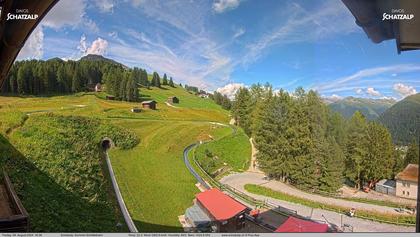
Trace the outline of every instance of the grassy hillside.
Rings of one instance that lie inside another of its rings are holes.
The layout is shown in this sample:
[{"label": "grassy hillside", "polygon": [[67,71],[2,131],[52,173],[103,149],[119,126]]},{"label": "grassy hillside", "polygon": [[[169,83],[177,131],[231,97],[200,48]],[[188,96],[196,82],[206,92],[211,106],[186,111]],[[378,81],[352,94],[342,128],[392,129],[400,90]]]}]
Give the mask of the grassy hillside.
[{"label": "grassy hillside", "polygon": [[407,144],[413,141],[413,139],[419,139],[420,135],[420,93],[407,97],[394,105],[384,113],[380,116],[379,121],[385,125],[389,130],[393,138],[394,142],[401,144]]},{"label": "grassy hillside", "polygon": [[394,100],[380,99],[370,99],[360,98],[348,97],[344,99],[330,104],[329,107],[334,111],[341,113],[344,117],[349,118],[355,113],[353,112],[359,111],[369,120],[375,120],[396,102]]},{"label": "grassy hillside", "polygon": [[59,116],[51,114],[43,114],[39,115],[30,115],[22,125],[13,128],[6,140],[6,134],[2,135],[0,141],[1,146],[0,165],[8,171],[18,193],[31,218],[31,231],[40,232],[79,232],[124,231],[115,227],[118,222],[123,223],[120,213],[111,189],[110,183],[107,179],[107,171],[103,162],[99,144],[103,137],[109,137],[114,140],[115,144],[123,148],[129,148],[135,146],[138,142],[137,137],[127,130],[93,119],[71,116]]},{"label": "grassy hillside", "polygon": [[[115,205],[112,191],[107,180],[107,172],[101,161],[98,145],[99,139],[105,136],[112,138],[118,147],[110,151],[113,166],[125,201],[137,225],[142,232],[159,231],[182,231],[177,217],[191,204],[195,193],[199,190],[194,186],[195,181],[182,162],[182,152],[186,146],[199,140],[209,139],[209,135],[216,139],[231,132],[230,128],[216,125],[210,122],[228,123],[229,118],[228,113],[210,100],[197,97],[180,88],[140,89],[144,99],[153,99],[159,102],[157,110],[144,110],[140,113],[130,113],[131,107],[140,107],[140,103],[135,103],[105,100],[105,93],[82,93],[64,96],[38,97],[0,97],[0,128],[3,135],[0,140],[1,152],[1,166],[7,166],[19,195],[31,215],[32,231],[117,231],[116,222],[123,222]],[[181,100],[176,108],[164,104],[168,96],[176,96]],[[137,142],[137,137],[141,140],[140,144],[132,148]]]},{"label": "grassy hillside", "polygon": [[201,145],[195,151],[195,155],[197,160],[206,172],[213,175],[213,176],[217,176],[230,171],[243,171],[247,169],[249,165],[249,161],[251,156],[251,146],[247,136],[242,129],[237,129],[239,130],[235,133],[224,136],[222,139]]},{"label": "grassy hillside", "polygon": [[128,128],[135,128],[134,132],[142,138],[142,143],[138,146],[131,150],[124,150],[116,149],[111,151],[110,155],[114,169],[126,203],[131,214],[141,232],[183,232],[177,217],[184,214],[186,209],[191,206],[195,195],[199,190],[193,185],[197,182],[188,171],[183,161],[183,149],[191,143],[213,136],[226,133],[229,128],[216,126],[206,122],[178,122],[170,121],[166,122],[152,121],[147,121],[140,123],[136,121],[120,121],[119,124]]}]

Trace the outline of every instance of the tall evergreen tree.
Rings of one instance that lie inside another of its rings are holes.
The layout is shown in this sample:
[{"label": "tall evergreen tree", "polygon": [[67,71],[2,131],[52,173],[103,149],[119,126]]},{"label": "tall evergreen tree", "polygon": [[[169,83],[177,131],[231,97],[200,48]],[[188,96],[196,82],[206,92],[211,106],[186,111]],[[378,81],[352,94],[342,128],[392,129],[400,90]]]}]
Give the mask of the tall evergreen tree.
[{"label": "tall evergreen tree", "polygon": [[166,73],[165,73],[162,80],[162,84],[164,85],[168,85],[168,81]]},{"label": "tall evergreen tree", "polygon": [[175,87],[175,85],[173,81],[172,77],[170,77],[169,84],[169,86],[173,87],[174,89]]}]

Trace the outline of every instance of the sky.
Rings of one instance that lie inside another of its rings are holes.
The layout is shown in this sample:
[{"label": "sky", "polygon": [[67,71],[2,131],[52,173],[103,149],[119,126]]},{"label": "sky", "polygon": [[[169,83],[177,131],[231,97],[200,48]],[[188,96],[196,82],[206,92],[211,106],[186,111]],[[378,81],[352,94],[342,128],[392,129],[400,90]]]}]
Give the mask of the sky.
[{"label": "sky", "polygon": [[397,54],[395,40],[386,41],[375,45],[355,23],[355,19],[341,1],[333,0],[263,0],[89,0],[60,0],[52,9],[33,32],[18,56],[18,60],[31,59],[46,59],[57,57],[67,60],[76,60],[87,54],[97,54],[113,59],[130,67],[140,67],[152,72],[165,73],[173,77],[175,82],[197,86],[208,91],[217,90],[232,97],[238,88],[256,83],[270,83],[276,90],[282,88],[292,93],[297,87],[317,90],[320,95],[331,100],[339,100],[348,96],[368,98],[392,98],[398,100],[420,91],[420,51],[408,51]]}]

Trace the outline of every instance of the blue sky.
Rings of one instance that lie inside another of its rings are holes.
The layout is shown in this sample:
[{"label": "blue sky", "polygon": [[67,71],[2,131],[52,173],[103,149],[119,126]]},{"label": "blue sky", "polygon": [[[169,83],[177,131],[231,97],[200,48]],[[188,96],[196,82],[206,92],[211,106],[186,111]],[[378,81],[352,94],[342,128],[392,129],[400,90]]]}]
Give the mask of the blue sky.
[{"label": "blue sky", "polygon": [[264,0],[116,0],[61,0],[51,11],[33,33],[17,59],[36,58],[45,59],[56,57],[75,60],[89,53],[104,55],[132,67],[136,66],[172,76],[175,81],[192,85],[208,90],[218,90],[231,96],[238,87],[268,82],[276,89],[283,88],[292,92],[297,86],[302,86],[306,89],[316,89],[322,96],[335,99],[351,96],[374,98],[391,98],[400,99],[420,90],[420,51],[404,52],[398,56],[395,41],[388,41],[377,44],[372,43],[361,29],[354,22],[354,18],[340,0],[300,0],[292,1]]}]

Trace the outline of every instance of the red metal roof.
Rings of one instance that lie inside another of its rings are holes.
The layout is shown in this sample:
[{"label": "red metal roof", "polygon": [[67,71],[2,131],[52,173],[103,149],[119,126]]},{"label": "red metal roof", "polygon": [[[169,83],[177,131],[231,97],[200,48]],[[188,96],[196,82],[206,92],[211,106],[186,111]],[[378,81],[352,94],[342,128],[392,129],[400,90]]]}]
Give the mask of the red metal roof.
[{"label": "red metal roof", "polygon": [[326,224],[322,224],[310,221],[308,221],[300,219],[294,217],[290,217],[274,232],[305,232],[310,233],[308,232],[315,233],[324,233],[328,231],[328,225]]},{"label": "red metal roof", "polygon": [[233,217],[239,213],[245,210],[247,207],[220,191],[219,189],[213,188],[214,189],[207,190],[196,195],[197,200],[204,206],[216,220],[220,221],[227,220]]}]

